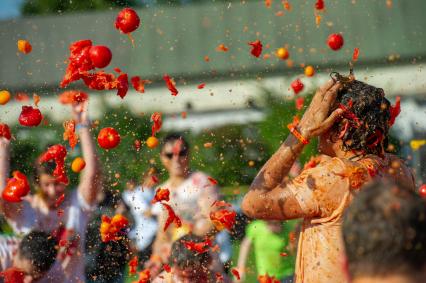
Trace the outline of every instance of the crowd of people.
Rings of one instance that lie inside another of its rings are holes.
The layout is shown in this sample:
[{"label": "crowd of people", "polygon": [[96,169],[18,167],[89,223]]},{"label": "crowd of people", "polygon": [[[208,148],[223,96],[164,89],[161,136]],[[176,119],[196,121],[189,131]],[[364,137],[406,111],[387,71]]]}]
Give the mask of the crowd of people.
[{"label": "crowd of people", "polygon": [[[247,225],[239,249],[238,262],[232,262],[232,229],[221,229],[211,218],[220,206],[227,206],[215,181],[206,173],[192,169],[190,165],[190,144],[181,134],[170,134],[163,139],[160,149],[161,162],[169,178],[159,182],[158,168],[152,167],[142,174],[138,184],[130,182],[121,195],[113,194],[102,186],[102,169],[97,157],[87,111],[87,102],[72,105],[73,118],[76,123],[86,167],[82,172],[77,188],[70,190],[55,177],[56,163],[35,161],[35,177],[31,184],[35,193],[26,196],[19,202],[10,202],[0,197],[1,213],[14,232],[13,236],[0,236],[0,267],[5,282],[123,282],[128,272],[140,275],[136,282],[244,282],[249,273],[257,274],[259,282],[324,282],[331,283],[353,282],[360,283],[375,282],[426,283],[426,203],[418,194],[413,174],[401,158],[386,152],[389,132],[399,110],[387,100],[383,90],[354,79],[335,74],[331,80],[319,88],[300,121],[289,126],[290,133],[280,147],[263,166],[253,181],[241,205],[242,210],[252,221]],[[103,224],[103,215],[125,215],[131,223],[117,233],[121,236],[105,242],[99,232]],[[0,136],[0,192],[6,186],[10,160],[10,140]],[[318,137],[320,155],[312,158],[297,175],[291,172],[306,144]],[[167,203],[155,201],[159,188],[168,188]],[[253,248],[256,270],[248,270],[247,264],[251,248]],[[170,220],[171,211],[176,215]]]}]

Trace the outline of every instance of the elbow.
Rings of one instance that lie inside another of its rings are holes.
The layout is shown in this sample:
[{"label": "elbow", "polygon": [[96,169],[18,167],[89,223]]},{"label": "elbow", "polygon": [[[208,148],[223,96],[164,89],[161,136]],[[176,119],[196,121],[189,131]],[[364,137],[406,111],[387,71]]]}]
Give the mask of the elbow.
[{"label": "elbow", "polygon": [[251,218],[258,218],[256,211],[258,211],[257,207],[258,205],[258,201],[255,200],[257,199],[254,195],[253,191],[250,190],[244,197],[241,206],[242,212],[247,216]]}]

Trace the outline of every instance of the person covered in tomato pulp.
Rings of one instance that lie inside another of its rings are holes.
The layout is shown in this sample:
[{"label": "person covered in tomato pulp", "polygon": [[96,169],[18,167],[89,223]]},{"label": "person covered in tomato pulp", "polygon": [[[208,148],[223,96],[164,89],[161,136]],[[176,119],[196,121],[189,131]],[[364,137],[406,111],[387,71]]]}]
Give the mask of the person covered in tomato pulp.
[{"label": "person covered in tomato pulp", "polygon": [[[366,183],[375,178],[396,180],[405,184],[414,190],[414,177],[403,161],[394,155],[384,152],[387,148],[389,130],[399,112],[399,105],[392,106],[386,98],[383,90],[357,80],[351,74],[348,78],[335,73],[333,79],[325,84],[317,91],[299,123],[290,127],[295,134],[290,134],[277,151],[266,163],[255,178],[243,200],[242,207],[244,213],[253,218],[283,220],[302,218],[303,222],[299,238],[295,270],[295,283],[340,283],[348,281],[342,269],[343,243],[341,233],[343,212]],[[312,160],[297,177],[289,181],[284,178],[308,141],[319,137],[319,150],[322,155]]]},{"label": "person covered in tomato pulp", "polygon": [[365,187],[354,200],[346,211],[343,220],[343,236],[345,251],[345,270],[352,283],[366,283],[370,282],[381,283],[421,283],[426,282],[426,202],[420,195],[404,185],[387,181],[389,182],[374,182]]},{"label": "person covered in tomato pulp", "polygon": [[229,233],[225,230],[217,232],[210,218],[210,212],[217,210],[213,205],[215,201],[219,200],[219,189],[214,179],[199,171],[191,171],[189,164],[189,145],[185,138],[180,134],[172,133],[164,138],[160,154],[162,164],[169,173],[169,179],[158,187],[169,190],[170,194],[170,200],[166,203],[180,219],[182,223],[180,227],[174,224],[164,230],[169,213],[161,202],[157,202],[153,209],[153,213],[158,216],[159,227],[153,247],[153,254],[148,265],[155,275],[156,268],[151,268],[161,266],[161,262],[167,262],[171,249],[172,243],[177,239],[189,233],[192,233],[198,236],[202,236],[214,234],[216,243],[220,246],[220,251],[213,253],[213,264],[219,273],[223,271],[225,263],[230,260],[231,250],[230,238]]},{"label": "person covered in tomato pulp", "polygon": [[[17,234],[26,234],[35,229],[47,232],[57,239],[60,244],[57,259],[50,271],[38,282],[85,282],[83,252],[84,248],[86,227],[91,213],[96,206],[96,198],[100,183],[100,172],[94,143],[89,129],[90,127],[87,110],[87,101],[72,105],[73,119],[76,123],[82,151],[86,166],[82,172],[78,188],[70,191],[66,191],[66,181],[67,177],[64,170],[58,172],[58,165],[64,164],[64,147],[60,145],[53,146],[42,156],[47,158],[45,162],[36,161],[34,186],[37,193],[23,197],[21,201],[12,202],[0,197],[0,208],[8,223]],[[10,152],[10,141],[0,136],[0,191],[4,188],[9,174]],[[61,158],[56,158],[56,154],[61,154]]]},{"label": "person covered in tomato pulp", "polygon": [[56,247],[57,243],[55,239],[45,232],[39,231],[32,231],[21,238],[13,236],[0,235],[0,282],[11,283],[28,283],[35,282],[41,278],[50,268],[56,259],[57,251]]}]

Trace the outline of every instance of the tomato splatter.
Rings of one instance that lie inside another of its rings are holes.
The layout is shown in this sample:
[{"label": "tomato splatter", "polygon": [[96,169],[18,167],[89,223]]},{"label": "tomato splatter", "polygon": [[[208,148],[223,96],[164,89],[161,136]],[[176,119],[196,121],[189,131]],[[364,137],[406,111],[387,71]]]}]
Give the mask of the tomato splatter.
[{"label": "tomato splatter", "polygon": [[418,191],[419,195],[423,198],[426,198],[426,184],[424,184],[421,186],[420,187]]},{"label": "tomato splatter", "polygon": [[165,223],[163,230],[166,231],[170,224],[173,223],[178,227],[182,227],[182,223],[180,219],[175,213],[171,206],[165,203],[160,203],[167,209],[168,213],[168,217]]},{"label": "tomato splatter", "polygon": [[2,194],[3,199],[9,202],[18,202],[22,201],[22,197],[26,196],[30,191],[30,189],[27,177],[22,173],[19,171],[14,171],[12,175],[13,177],[7,180],[7,182],[6,186],[3,191]]},{"label": "tomato splatter", "polygon": [[144,270],[140,272],[139,271],[139,276],[138,281],[134,281],[133,283],[149,283],[151,280],[150,270],[148,269],[146,269]]},{"label": "tomato splatter", "polygon": [[247,43],[251,46],[252,46],[251,53],[254,57],[259,57],[261,55],[263,46],[260,40],[256,40],[256,41]]},{"label": "tomato splatter", "polygon": [[170,192],[167,188],[163,189],[162,188],[158,188],[156,191],[156,193],[152,201],[150,202],[153,204],[157,202],[166,201],[166,202],[170,200]]},{"label": "tomato splatter", "polygon": [[280,283],[280,281],[273,276],[270,276],[267,274],[263,275],[259,275],[257,279],[258,279],[259,283]]},{"label": "tomato splatter", "polygon": [[209,176],[208,178],[209,182],[213,185],[217,185],[218,183],[218,181],[213,178]]},{"label": "tomato splatter", "polygon": [[138,262],[138,258],[139,257],[135,256],[129,261],[128,266],[129,264],[129,274],[132,275],[136,274],[137,272]]},{"label": "tomato splatter", "polygon": [[241,278],[239,273],[237,269],[233,268],[232,267],[231,272],[237,280],[240,280]]},{"label": "tomato splatter", "polygon": [[68,120],[63,123],[64,131],[65,129],[63,136],[64,141],[69,141],[69,144],[72,149],[74,149],[78,141],[78,137],[76,133],[75,132],[75,121],[73,120]]},{"label": "tomato splatter", "polygon": [[11,138],[11,132],[9,126],[6,124],[0,123],[0,137],[3,137],[7,139],[8,140],[12,139]]},{"label": "tomato splatter", "polygon": [[210,246],[211,248],[212,243],[211,239],[209,239],[207,238],[206,240],[202,242],[196,243],[192,241],[183,241],[182,239],[182,242],[187,249],[191,251],[195,251],[196,253],[200,254],[208,252]]},{"label": "tomato splatter", "polygon": [[168,273],[172,272],[171,271],[171,269],[170,265],[166,264],[163,264],[163,269]]},{"label": "tomato splatter", "polygon": [[325,7],[324,0],[317,0],[315,4],[315,9],[318,10],[323,10]]},{"label": "tomato splatter", "polygon": [[57,177],[56,178],[56,181],[62,183],[66,185],[68,184],[68,178],[66,174],[65,167],[65,159],[67,154],[67,150],[66,149],[63,145],[57,144],[50,147],[40,156],[39,161],[40,163],[45,162],[47,162],[53,160],[56,164],[56,166],[53,172],[53,176]]},{"label": "tomato splatter", "polygon": [[204,83],[202,83],[198,85],[197,88],[199,89],[203,89],[204,88],[206,84]]},{"label": "tomato splatter", "polygon": [[356,62],[358,60],[359,54],[359,48],[354,48],[352,59],[353,62]]},{"label": "tomato splatter", "polygon": [[298,97],[297,99],[296,97],[295,103],[296,109],[299,110],[303,109],[304,103],[304,97]]},{"label": "tomato splatter", "polygon": [[152,132],[151,136],[155,136],[157,132],[159,132],[162,126],[162,114],[159,112],[154,112],[151,116],[151,120],[153,123],[152,128]]},{"label": "tomato splatter", "polygon": [[56,208],[60,206],[64,200],[65,198],[65,194],[61,194],[55,202],[55,206]]},{"label": "tomato splatter", "polygon": [[139,76],[135,76],[131,78],[131,82],[133,86],[133,88],[137,91],[141,93],[144,93],[145,91],[145,84],[148,84],[153,83],[149,80],[142,80]]},{"label": "tomato splatter", "polygon": [[165,74],[163,77],[163,78],[166,83],[167,88],[170,90],[172,96],[176,96],[178,94],[178,90],[176,89],[175,84],[172,80],[169,75]]},{"label": "tomato splatter", "polygon": [[225,52],[229,51],[229,48],[227,47],[223,44],[219,44],[216,48],[216,51],[220,51]]},{"label": "tomato splatter", "polygon": [[210,218],[215,227],[220,231],[224,229],[231,231],[231,230],[235,223],[236,213],[235,211],[230,211],[226,209],[221,209],[210,213]]},{"label": "tomato splatter", "polygon": [[103,214],[101,218],[102,222],[100,227],[100,231],[102,242],[116,241],[120,239],[119,233],[125,228],[126,228],[129,223],[127,219],[127,218],[120,214],[116,214],[111,218]]},{"label": "tomato splatter", "polygon": [[294,80],[291,84],[291,88],[293,89],[295,95],[296,95],[304,89],[304,85],[300,79],[298,79]]},{"label": "tomato splatter", "polygon": [[59,102],[63,104],[75,104],[83,102],[87,100],[88,100],[88,94],[82,91],[76,90],[69,90],[71,91],[66,91],[59,95]]},{"label": "tomato splatter", "polygon": [[390,106],[390,115],[389,124],[390,128],[394,124],[397,117],[400,113],[401,111],[400,100],[401,100],[400,96],[397,96],[395,101],[395,105],[394,106]]},{"label": "tomato splatter", "polygon": [[22,270],[12,267],[10,268],[3,270],[5,271],[0,272],[0,278],[3,277],[4,279],[4,283],[24,283],[25,275],[25,274]]}]

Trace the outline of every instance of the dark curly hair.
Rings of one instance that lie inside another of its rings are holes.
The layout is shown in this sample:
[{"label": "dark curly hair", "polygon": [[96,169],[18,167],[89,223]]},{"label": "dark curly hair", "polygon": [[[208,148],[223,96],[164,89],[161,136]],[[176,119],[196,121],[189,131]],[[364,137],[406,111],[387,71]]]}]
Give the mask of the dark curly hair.
[{"label": "dark curly hair", "polygon": [[334,125],[333,130],[343,142],[343,149],[346,151],[354,151],[363,155],[368,154],[373,154],[382,156],[386,147],[387,147],[391,116],[390,111],[391,104],[385,97],[383,89],[375,87],[354,79],[352,73],[347,77],[343,76],[338,73],[331,73],[333,80],[341,82],[343,87],[339,92],[336,99],[336,108],[340,108],[344,110],[343,119]]}]

